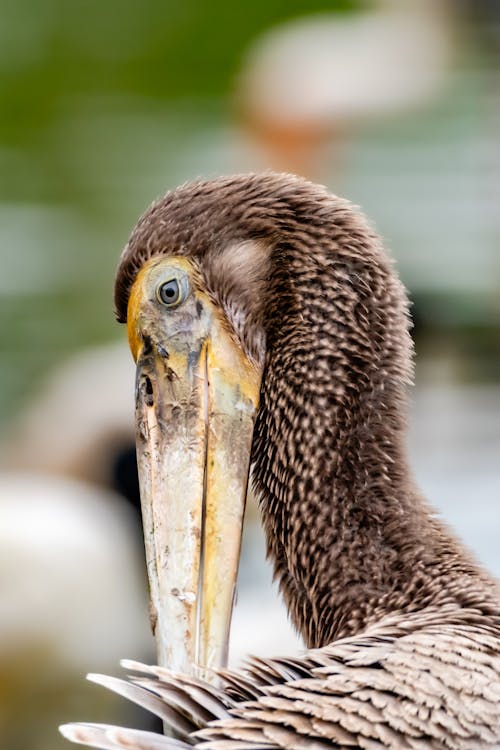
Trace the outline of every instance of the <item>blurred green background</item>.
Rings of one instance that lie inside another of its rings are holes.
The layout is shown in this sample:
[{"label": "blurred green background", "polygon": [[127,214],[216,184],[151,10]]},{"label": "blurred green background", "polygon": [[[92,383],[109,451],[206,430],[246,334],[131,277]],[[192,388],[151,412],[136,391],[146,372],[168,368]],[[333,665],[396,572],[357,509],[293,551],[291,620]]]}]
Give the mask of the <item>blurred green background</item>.
[{"label": "blurred green background", "polygon": [[[67,353],[90,343],[122,335],[113,324],[112,301],[113,275],[119,252],[137,215],[160,193],[206,168],[207,157],[198,164],[191,154],[207,136],[231,123],[234,80],[247,45],[266,27],[301,13],[354,6],[349,2],[292,1],[240,3],[195,1],[95,2],[85,0],[45,2],[1,2],[0,50],[1,78],[0,158],[2,171],[0,241],[2,280],[0,284],[1,326],[0,416],[6,417],[16,409],[20,398],[35,387],[41,375]],[[220,172],[214,158],[209,171]],[[220,167],[228,169],[228,158],[224,158]]]},{"label": "blurred green background", "polygon": [[[132,366],[124,345],[125,332],[114,320],[112,299],[114,270],[131,228],[144,207],[168,189],[192,177],[270,168],[299,172],[360,205],[384,237],[414,302],[417,380],[411,449],[420,484],[487,564],[500,573],[496,539],[500,419],[500,4],[470,0],[385,0],[362,1],[266,0],[238,3],[227,0],[145,0],[136,3],[113,0],[0,0],[0,351],[0,435],[2,442],[0,497],[0,637],[0,743],[11,750],[65,748],[54,727],[65,719],[121,720],[124,709],[81,681],[84,669],[110,669],[120,655],[153,659],[136,516],[118,503],[116,468],[132,442]],[[243,559],[242,590],[254,592],[271,623],[275,597],[268,580],[269,599],[262,594],[257,568],[263,543],[250,541]],[[273,650],[275,643],[248,642],[259,626],[251,620],[252,599],[236,627],[236,652]],[[280,609],[273,630],[281,648],[286,625]],[[55,584],[66,568],[91,578]],[[37,634],[37,622],[53,610],[56,623]],[[107,569],[107,586],[94,601],[101,570]],[[62,628],[68,625],[66,651],[60,649]],[[71,519],[60,510],[65,503],[76,511]],[[20,582],[29,578],[33,587],[26,595]],[[96,355],[85,351],[102,344]],[[114,340],[124,346],[107,349]],[[128,633],[116,639],[116,628]]]}]

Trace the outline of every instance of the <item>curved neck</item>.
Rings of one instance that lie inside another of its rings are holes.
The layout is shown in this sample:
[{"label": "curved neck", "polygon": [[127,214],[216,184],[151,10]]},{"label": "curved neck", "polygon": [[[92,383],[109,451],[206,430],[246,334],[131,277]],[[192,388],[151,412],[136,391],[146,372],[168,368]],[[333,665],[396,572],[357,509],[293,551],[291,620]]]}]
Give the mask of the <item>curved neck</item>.
[{"label": "curved neck", "polygon": [[254,483],[260,496],[270,555],[292,618],[309,647],[319,647],[339,637],[357,632],[372,621],[392,612],[411,612],[449,598],[459,575],[464,601],[478,603],[478,572],[453,539],[433,520],[414,488],[405,455],[405,393],[411,368],[405,297],[387,262],[372,255],[362,263],[357,259],[355,274],[348,261],[336,258],[317,272],[280,280],[280,285],[288,283],[287,308],[282,310],[275,330],[269,329],[261,404],[254,434]]}]

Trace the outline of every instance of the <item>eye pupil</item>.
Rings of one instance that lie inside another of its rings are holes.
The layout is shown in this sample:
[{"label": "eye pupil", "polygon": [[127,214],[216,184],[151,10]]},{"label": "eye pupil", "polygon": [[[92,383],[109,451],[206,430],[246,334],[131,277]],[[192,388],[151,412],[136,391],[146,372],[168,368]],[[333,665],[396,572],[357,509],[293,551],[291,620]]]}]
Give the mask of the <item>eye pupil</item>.
[{"label": "eye pupil", "polygon": [[169,307],[172,307],[178,304],[184,298],[185,294],[182,294],[182,290],[178,280],[174,278],[162,283],[157,290],[157,296],[160,302]]}]

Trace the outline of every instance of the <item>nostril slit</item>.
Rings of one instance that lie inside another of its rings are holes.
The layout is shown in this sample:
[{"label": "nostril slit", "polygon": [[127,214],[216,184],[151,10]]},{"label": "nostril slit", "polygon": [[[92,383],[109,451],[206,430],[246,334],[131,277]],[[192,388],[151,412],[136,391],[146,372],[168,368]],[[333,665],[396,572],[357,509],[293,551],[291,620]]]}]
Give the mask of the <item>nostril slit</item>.
[{"label": "nostril slit", "polygon": [[154,405],[153,390],[153,385],[151,380],[148,376],[144,376],[144,384],[143,388],[144,398],[145,404],[150,407]]},{"label": "nostril slit", "polygon": [[152,344],[150,336],[147,335],[143,335],[143,355],[147,355],[151,353],[152,349]]}]

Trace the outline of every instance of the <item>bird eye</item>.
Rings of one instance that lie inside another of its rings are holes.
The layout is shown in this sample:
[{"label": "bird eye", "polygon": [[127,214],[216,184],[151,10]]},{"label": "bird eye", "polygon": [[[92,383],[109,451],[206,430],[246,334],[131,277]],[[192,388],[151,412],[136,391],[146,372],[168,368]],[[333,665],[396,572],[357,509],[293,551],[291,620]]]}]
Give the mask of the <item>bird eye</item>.
[{"label": "bird eye", "polygon": [[171,308],[177,306],[185,297],[184,291],[179,283],[177,279],[173,278],[161,284],[157,290],[157,299],[164,305]]}]

